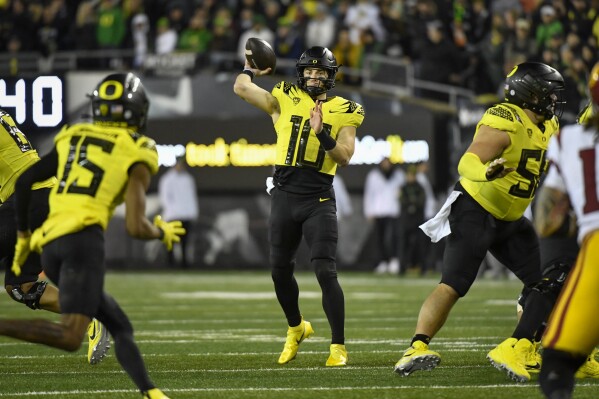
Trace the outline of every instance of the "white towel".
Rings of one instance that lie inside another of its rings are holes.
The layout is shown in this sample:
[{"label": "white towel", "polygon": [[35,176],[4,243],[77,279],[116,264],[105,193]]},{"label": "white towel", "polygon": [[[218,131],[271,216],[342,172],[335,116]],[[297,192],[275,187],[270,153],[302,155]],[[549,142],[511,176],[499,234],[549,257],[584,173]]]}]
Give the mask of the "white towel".
[{"label": "white towel", "polygon": [[431,219],[418,227],[429,237],[434,244],[451,233],[450,225],[448,219],[451,209],[452,203],[463,193],[459,191],[452,191],[444,204],[437,214]]},{"label": "white towel", "polygon": [[266,182],[266,191],[270,196],[271,194],[272,189],[274,189],[275,185],[274,187],[273,177],[267,177]]}]

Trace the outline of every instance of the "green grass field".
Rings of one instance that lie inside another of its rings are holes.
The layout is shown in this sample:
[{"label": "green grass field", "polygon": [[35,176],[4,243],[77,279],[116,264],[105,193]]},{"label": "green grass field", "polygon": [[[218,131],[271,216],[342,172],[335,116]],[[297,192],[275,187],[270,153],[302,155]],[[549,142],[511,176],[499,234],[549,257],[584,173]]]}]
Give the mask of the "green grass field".
[{"label": "green grass field", "polygon": [[[431,372],[418,372],[403,378],[393,372],[393,366],[409,343],[421,303],[436,284],[437,278],[400,278],[359,273],[341,272],[340,280],[346,295],[346,344],[351,365],[340,369],[329,369],[324,366],[328,353],[330,331],[321,306],[320,291],[314,276],[309,273],[299,273],[300,305],[305,318],[312,321],[316,334],[301,345],[297,358],[287,365],[281,366],[276,363],[286,332],[286,322],[274,296],[269,272],[229,272],[213,273],[182,272],[160,273],[108,273],[106,289],[114,295],[128,314],[136,330],[136,337],[154,382],[173,399],[206,398],[357,398],[461,399],[542,398],[534,375],[532,382],[524,384],[513,383],[504,373],[492,368],[485,355],[493,346],[509,336],[515,325],[515,300],[520,288],[518,282],[478,280],[469,294],[458,303],[445,326],[433,341],[431,348],[442,353],[442,364]],[[0,337],[0,398],[139,398],[135,387],[117,363],[112,348],[107,359],[97,366],[88,365],[86,359],[87,341],[76,354]],[[0,294],[0,316],[13,318],[40,317],[56,319],[56,315],[40,311],[33,312],[15,303],[4,294]],[[599,380],[578,380],[574,398],[598,398]]]}]

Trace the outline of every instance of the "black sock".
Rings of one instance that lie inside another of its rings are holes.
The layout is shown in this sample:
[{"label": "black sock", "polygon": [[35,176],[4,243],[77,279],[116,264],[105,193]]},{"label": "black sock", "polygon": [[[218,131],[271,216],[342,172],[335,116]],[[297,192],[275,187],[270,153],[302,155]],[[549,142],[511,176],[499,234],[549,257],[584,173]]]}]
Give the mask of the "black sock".
[{"label": "black sock", "polygon": [[128,334],[120,334],[113,337],[115,348],[115,353],[118,361],[133,381],[141,391],[146,391],[155,387],[154,386],[149,377],[139,349],[135,343],[132,335]]},{"label": "black sock", "polygon": [[554,299],[548,295],[535,290],[532,290],[528,296],[521,318],[512,335],[512,337],[519,339],[526,338],[532,342],[536,333],[547,319],[554,305]]},{"label": "black sock", "polygon": [[429,344],[431,339],[429,336],[422,334],[415,334],[413,338],[412,337],[411,345],[415,343],[413,342],[420,341],[421,341],[428,345]]},{"label": "black sock", "polygon": [[331,328],[332,336],[331,343],[344,345],[344,322],[345,318],[344,295],[343,291],[336,277],[328,279],[326,282],[319,280],[322,291],[322,305]]},{"label": "black sock", "polygon": [[292,327],[298,326],[301,322],[301,315],[298,302],[299,298],[299,288],[296,280],[291,273],[273,273],[273,279],[276,295],[280,305],[286,317],[288,325]]}]

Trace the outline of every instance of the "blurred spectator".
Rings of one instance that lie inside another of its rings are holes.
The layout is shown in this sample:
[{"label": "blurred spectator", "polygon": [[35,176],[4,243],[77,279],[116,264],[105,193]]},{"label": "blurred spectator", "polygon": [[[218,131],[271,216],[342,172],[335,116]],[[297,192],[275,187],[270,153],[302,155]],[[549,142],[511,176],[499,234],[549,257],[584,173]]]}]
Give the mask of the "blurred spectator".
[{"label": "blurred spectator", "polygon": [[521,60],[522,59],[526,60],[536,55],[537,53],[536,41],[531,34],[531,23],[526,19],[520,18],[516,20],[515,31],[506,39],[504,59],[506,62],[510,62],[515,65],[521,62],[514,63],[515,59]]},{"label": "blurred spectator", "polygon": [[20,45],[18,51],[31,51],[36,50],[37,45],[36,28],[36,16],[34,12],[36,6],[29,5],[23,0],[15,0],[6,6],[6,10],[0,10],[0,50],[5,50],[10,38],[18,38]]},{"label": "blurred spectator", "polygon": [[47,57],[59,50],[67,50],[71,45],[71,39],[67,33],[69,29],[71,21],[70,22],[67,9],[63,0],[53,0],[43,7],[41,19],[41,23],[37,30],[39,49],[43,56]]},{"label": "blurred spectator", "polygon": [[[97,17],[93,2],[89,1],[82,1],[77,8],[76,19],[73,28],[72,36],[74,37],[74,48],[81,51],[82,50],[88,51],[97,49],[96,31]],[[78,62],[77,66],[81,68],[93,68],[98,65],[97,60],[90,58],[80,58]]]},{"label": "blurred spectator", "polygon": [[556,34],[563,34],[564,30],[561,22],[557,18],[556,12],[553,6],[549,5],[545,5],[540,8],[541,23],[537,26],[536,33],[536,40],[538,49],[544,50],[550,39]]},{"label": "blurred spectator", "polygon": [[235,53],[237,49],[237,39],[233,31],[232,19],[230,11],[226,8],[221,8],[216,12],[213,24],[213,35],[210,49],[215,68],[218,72],[234,70],[238,66],[238,62],[237,62],[225,57],[215,57],[217,53],[221,52],[230,53]]},{"label": "blurred spectator", "polygon": [[173,29],[170,28],[169,21],[167,17],[162,17],[157,21],[157,25],[155,43],[155,53],[160,55],[161,54],[168,54],[172,53],[175,49],[177,44],[178,36],[177,32]]},{"label": "blurred spectator", "polygon": [[254,16],[256,15],[251,9],[247,8],[242,10],[238,17],[233,19],[236,24],[236,30],[238,33],[238,38],[244,32],[249,30],[253,28],[254,22]]},{"label": "blurred spectator", "polygon": [[405,184],[401,186],[400,193],[401,214],[399,223],[400,229],[399,235],[400,261],[401,267],[400,274],[404,274],[408,268],[419,267],[422,275],[427,271],[427,265],[425,264],[426,256],[424,244],[428,240],[426,236],[418,227],[425,221],[426,192],[424,188],[417,180],[417,165],[409,165],[405,177]]},{"label": "blurred spectator", "polygon": [[212,39],[212,33],[207,29],[205,16],[203,10],[198,10],[192,17],[189,22],[189,26],[181,32],[178,39],[177,50],[195,53],[196,55],[196,65],[201,66],[205,65],[207,61],[207,55]]},{"label": "blurred spectator", "polygon": [[121,8],[117,4],[117,0],[102,0],[98,12],[98,20],[97,24],[96,37],[99,48],[104,49],[116,49],[120,47],[124,39],[126,30],[124,18]]},{"label": "blurred spectator", "polygon": [[349,30],[350,41],[354,44],[360,44],[362,40],[362,34],[366,29],[371,29],[375,36],[377,42],[384,42],[385,38],[385,32],[379,17],[379,9],[373,1],[369,0],[356,0],[355,4],[349,7],[344,21]]},{"label": "blurred spectator", "polygon": [[561,69],[565,85],[565,89],[562,94],[562,99],[565,103],[563,109],[563,114],[561,118],[561,123],[568,124],[575,123],[579,112],[584,106],[587,100],[587,77],[589,72],[583,60],[574,56],[574,55],[568,47],[563,47],[561,54],[561,60],[569,62],[563,65]]},{"label": "blurred spectator", "polygon": [[[188,238],[192,235],[194,224],[199,216],[199,208],[195,181],[192,175],[188,172],[186,164],[185,157],[178,157],[174,166],[161,176],[158,185],[158,192],[162,210],[162,216],[165,221],[181,220],[186,232],[182,237],[179,245],[181,252],[181,266],[185,268],[189,267],[187,260],[187,246]],[[169,265],[173,266],[175,264],[174,251],[168,251]]]},{"label": "blurred spectator", "polygon": [[343,179],[339,174],[335,174],[333,182],[333,187],[335,195],[335,199],[337,208],[337,217],[339,221],[352,215],[353,213],[353,208],[350,196]]},{"label": "blurred spectator", "polygon": [[330,48],[333,46],[335,38],[337,24],[335,18],[329,14],[329,9],[325,3],[318,3],[315,14],[307,24],[305,38],[305,46],[308,48],[315,46],[320,46]]},{"label": "blurred spectator", "polygon": [[485,0],[472,0],[471,13],[468,13],[466,22],[467,26],[465,30],[468,45],[472,46],[476,46],[486,39],[491,29],[492,16],[485,4]]},{"label": "blurred spectator", "polygon": [[[342,65],[347,68],[358,68],[361,62],[363,48],[361,44],[353,44],[349,38],[349,31],[347,28],[341,28],[338,32],[336,43],[334,47],[331,50],[335,56],[339,65]],[[345,73],[341,67],[337,75],[337,79],[345,83],[352,84],[356,84],[358,81],[357,77],[350,74]]]},{"label": "blurred spectator", "polygon": [[596,10],[590,8],[587,0],[573,0],[570,2],[571,6],[567,12],[567,28],[571,31],[578,34],[581,37],[587,37],[592,34],[593,24],[597,15]]},{"label": "blurred spectator", "polygon": [[[285,18],[280,18],[274,41],[273,49],[278,58],[293,60],[298,60],[302,53],[304,45],[303,44],[300,37],[294,29],[291,22]],[[279,72],[289,76],[296,76],[296,71],[294,66],[287,68],[279,68]]]},{"label": "blurred spectator", "polygon": [[381,22],[386,32],[385,53],[392,57],[399,57],[405,54],[405,48],[410,46],[408,45],[409,39],[407,30],[407,26],[404,13],[404,2],[400,0],[392,0],[383,2],[381,12]]},{"label": "blurred spectator", "polygon": [[273,32],[267,28],[265,24],[265,20],[264,16],[260,15],[254,15],[252,28],[242,33],[239,38],[237,52],[239,60],[243,63],[245,63],[245,45],[247,40],[252,37],[264,40],[273,46],[275,36]]},{"label": "blurred spectator", "polygon": [[[126,30],[124,16],[121,9],[117,4],[117,0],[101,0],[97,15],[98,17],[96,32],[96,37],[99,49],[104,50],[113,50],[121,48],[124,41]],[[111,67],[120,62],[120,58],[107,56],[102,58],[100,63],[103,68]]]},{"label": "blurred spectator", "polygon": [[141,13],[135,15],[132,19],[131,26],[134,56],[132,65],[134,69],[142,69],[148,52],[148,47],[149,22],[148,18],[145,14]]},{"label": "blurred spectator", "polygon": [[395,168],[388,158],[384,158],[377,167],[372,169],[367,175],[364,187],[364,215],[374,226],[378,248],[379,263],[373,270],[377,273],[399,273],[400,269],[397,246],[398,242],[398,219],[401,211],[399,201],[399,193],[405,179],[403,171]]},{"label": "blurred spectator", "polygon": [[413,60],[420,57],[420,52],[425,45],[427,38],[428,23],[432,22],[437,20],[437,6],[433,0],[419,0],[414,3],[415,5],[408,8],[408,15],[406,16],[407,26],[409,37],[408,46],[404,48],[406,56]]},{"label": "blurred spectator", "polygon": [[[265,3],[264,12],[265,20],[265,24],[271,31],[276,32],[279,25],[279,20],[284,14],[281,9],[282,6],[280,2],[273,0],[269,0]],[[291,22],[291,20],[285,19]]]},{"label": "blurred spectator", "polygon": [[174,30],[177,34],[179,38],[184,29],[188,28],[188,18],[189,12],[187,2],[182,0],[177,0],[173,1],[169,1],[166,10],[170,28]]},{"label": "blurred spectator", "polygon": [[[453,42],[445,37],[445,33],[442,25],[440,21],[434,21],[427,24],[427,40],[420,51],[419,67],[417,77],[422,80],[448,85],[459,83],[459,77],[458,73],[461,69],[461,59],[459,51]],[[439,100],[444,102],[448,100],[448,94],[438,91],[433,91],[424,90],[420,93],[424,97]]]}]

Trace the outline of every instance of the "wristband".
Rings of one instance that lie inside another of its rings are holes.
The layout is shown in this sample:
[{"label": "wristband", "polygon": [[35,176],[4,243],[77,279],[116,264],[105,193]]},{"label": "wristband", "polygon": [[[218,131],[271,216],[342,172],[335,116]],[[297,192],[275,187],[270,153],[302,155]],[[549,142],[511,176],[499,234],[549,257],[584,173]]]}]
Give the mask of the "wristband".
[{"label": "wristband", "polygon": [[252,82],[255,77],[255,76],[254,72],[249,69],[244,69],[241,73],[241,74],[245,74],[249,76]]},{"label": "wristband", "polygon": [[316,135],[322,146],[325,150],[325,151],[329,151],[334,149],[335,148],[337,143],[335,139],[334,139],[329,135],[325,133],[321,129],[321,132],[317,134]]},{"label": "wristband", "polygon": [[484,182],[489,181],[486,174],[487,166],[483,164],[479,157],[475,154],[470,152],[466,152],[461,158],[458,165],[458,172],[461,176],[466,178],[471,181]]}]

